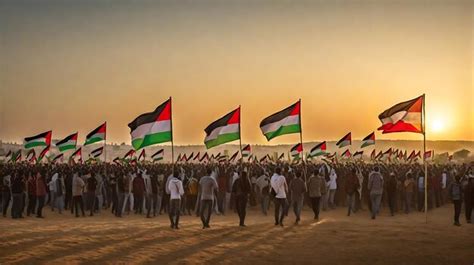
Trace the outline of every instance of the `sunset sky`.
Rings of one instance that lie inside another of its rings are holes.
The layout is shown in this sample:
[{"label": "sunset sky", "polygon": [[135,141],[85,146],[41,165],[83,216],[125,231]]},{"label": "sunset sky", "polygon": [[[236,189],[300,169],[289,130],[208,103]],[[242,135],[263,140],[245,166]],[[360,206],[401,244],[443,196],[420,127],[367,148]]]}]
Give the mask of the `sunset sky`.
[{"label": "sunset sky", "polygon": [[[474,140],[473,44],[474,26],[472,1],[254,1],[101,1],[85,4],[79,1],[0,1],[0,140],[21,142],[24,137],[52,129],[54,140],[78,131],[81,143],[86,134],[104,121],[108,121],[108,142],[130,143],[128,123],[141,113],[151,111],[169,97],[173,97],[173,116],[175,144],[203,144],[204,129],[210,123],[242,104],[242,142],[260,144],[267,143],[259,128],[260,121],[265,117],[290,105],[301,98],[304,141],[337,140],[351,130],[355,139],[361,139],[381,125],[377,115],[394,104],[426,93],[427,137],[432,140]],[[376,134],[379,139],[421,139],[421,135],[407,133],[387,135]],[[292,143],[300,140],[295,134],[274,139],[269,144]]]}]

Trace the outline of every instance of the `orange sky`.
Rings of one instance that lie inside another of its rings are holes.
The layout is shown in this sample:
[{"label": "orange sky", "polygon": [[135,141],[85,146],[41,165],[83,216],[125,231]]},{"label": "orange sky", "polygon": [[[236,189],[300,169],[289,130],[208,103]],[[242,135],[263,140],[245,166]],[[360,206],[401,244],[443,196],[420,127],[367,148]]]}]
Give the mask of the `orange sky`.
[{"label": "orange sky", "polygon": [[[473,33],[474,24],[472,1],[452,1],[436,4],[431,1],[376,1],[372,3],[340,1],[336,4],[313,1],[293,3],[289,1],[235,1],[195,1],[176,3],[168,1],[158,3],[106,1],[91,4],[27,1],[0,4],[0,140],[21,142],[23,138],[52,128],[55,140],[78,130],[81,142],[87,133],[104,121],[108,122],[108,141],[130,143],[128,123],[141,113],[151,111],[171,95],[174,101],[175,144],[202,144],[205,126],[241,104],[243,143],[267,143],[258,127],[260,120],[302,98],[304,141],[337,140],[351,130],[355,139],[362,138],[379,126],[378,114],[394,104],[426,93],[428,140],[474,140]],[[380,139],[421,139],[421,135],[411,134],[376,135]],[[274,139],[271,144],[297,142],[298,136],[291,135]]]}]

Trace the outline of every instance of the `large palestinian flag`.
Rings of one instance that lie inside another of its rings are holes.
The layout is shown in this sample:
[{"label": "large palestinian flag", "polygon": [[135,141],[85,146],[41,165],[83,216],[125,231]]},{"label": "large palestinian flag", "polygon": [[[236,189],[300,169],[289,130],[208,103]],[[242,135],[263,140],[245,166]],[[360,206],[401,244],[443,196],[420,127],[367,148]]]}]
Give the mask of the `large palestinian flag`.
[{"label": "large palestinian flag", "polygon": [[64,151],[72,149],[76,149],[78,134],[77,132],[68,136],[62,140],[56,143],[56,145],[58,148],[60,152],[64,152]]},{"label": "large palestinian flag", "polygon": [[261,121],[260,126],[263,134],[264,134],[268,141],[275,137],[287,134],[297,133],[301,132],[301,123],[300,119],[301,107],[301,101],[299,101],[289,107],[270,116]]},{"label": "large palestinian flag", "polygon": [[128,125],[131,130],[132,146],[137,150],[142,148],[148,146],[160,143],[172,141],[172,122],[171,115],[172,109],[171,98],[170,98],[155,109],[155,111],[143,114],[139,116]]},{"label": "large palestinian flag", "polygon": [[290,153],[292,157],[299,157],[300,155],[303,151],[303,146],[300,142],[299,144],[297,144],[291,148]]},{"label": "large palestinian flag", "polygon": [[106,139],[106,122],[104,122],[104,123],[94,130],[89,133],[86,137],[86,140],[84,145],[87,145],[92,144],[97,142],[102,141]]},{"label": "large palestinian flag", "polygon": [[340,148],[350,145],[351,145],[351,132],[350,132],[347,134],[336,143],[336,145]]},{"label": "large palestinian flag", "polygon": [[25,138],[24,141],[24,147],[27,149],[40,146],[47,146],[51,144],[52,131],[48,131],[34,136]]},{"label": "large palestinian flag", "polygon": [[319,144],[312,148],[309,154],[309,157],[314,157],[324,155],[326,154],[327,147],[326,145],[326,141],[320,143]]},{"label": "large palestinian flag", "polygon": [[226,115],[210,124],[205,130],[206,136],[204,140],[207,149],[229,142],[240,139],[240,107]]},{"label": "large palestinian flag", "polygon": [[365,137],[362,141],[361,149],[362,148],[372,145],[375,145],[375,134],[373,131],[372,133]]},{"label": "large palestinian flag", "polygon": [[414,99],[394,105],[394,106],[388,109],[379,115],[379,119],[380,119],[383,125],[377,129],[383,131],[382,133],[406,132],[423,133],[422,119],[422,115],[424,100],[424,95]]}]

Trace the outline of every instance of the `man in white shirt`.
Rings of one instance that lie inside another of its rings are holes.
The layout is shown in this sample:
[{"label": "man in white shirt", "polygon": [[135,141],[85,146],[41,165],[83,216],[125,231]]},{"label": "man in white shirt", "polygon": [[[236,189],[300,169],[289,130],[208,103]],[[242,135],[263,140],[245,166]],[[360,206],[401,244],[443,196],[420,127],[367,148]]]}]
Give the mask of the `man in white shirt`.
[{"label": "man in white shirt", "polygon": [[335,201],[335,196],[337,188],[337,184],[336,179],[337,181],[337,175],[334,168],[332,168],[330,172],[329,179],[328,187],[329,189],[329,208],[334,209],[336,208]]},{"label": "man in white shirt", "polygon": [[271,178],[271,186],[274,192],[275,196],[275,225],[283,226],[283,221],[285,214],[285,210],[287,202],[286,197],[287,192],[288,188],[285,177],[281,175],[281,168],[277,167],[275,170],[275,172]]},{"label": "man in white shirt", "polygon": [[257,179],[256,184],[257,185],[260,198],[262,214],[267,215],[267,213],[269,205],[269,177],[263,171],[263,174]]},{"label": "man in white shirt", "polygon": [[170,201],[169,216],[171,224],[170,227],[173,229],[179,229],[180,205],[181,207],[181,198],[184,194],[184,191],[182,182],[179,178],[179,171],[175,169],[173,173],[173,176],[169,179],[167,187],[167,191],[170,196]]}]

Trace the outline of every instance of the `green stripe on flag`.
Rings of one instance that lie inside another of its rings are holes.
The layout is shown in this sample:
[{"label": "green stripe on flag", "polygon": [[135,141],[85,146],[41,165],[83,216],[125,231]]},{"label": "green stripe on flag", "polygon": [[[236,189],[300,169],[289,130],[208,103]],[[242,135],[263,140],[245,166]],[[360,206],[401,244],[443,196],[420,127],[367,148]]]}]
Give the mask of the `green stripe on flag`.
[{"label": "green stripe on flag", "polygon": [[161,132],[153,134],[145,135],[145,137],[143,138],[137,138],[132,140],[132,146],[133,146],[135,150],[137,150],[141,148],[155,144],[171,141],[172,137],[171,131],[167,131],[165,132]]},{"label": "green stripe on flag", "polygon": [[36,142],[29,142],[25,144],[25,148],[27,149],[40,146],[47,146],[46,142],[42,141],[43,142],[39,142],[35,141]]},{"label": "green stripe on flag", "polygon": [[105,139],[101,136],[94,136],[96,137],[92,137],[88,139],[87,139],[84,145],[88,145],[91,144],[104,140]]},{"label": "green stripe on flag", "polygon": [[74,144],[75,145],[70,144],[72,145],[68,145],[60,146],[58,148],[60,152],[61,152],[72,149],[76,149],[76,145]]},{"label": "green stripe on flag", "polygon": [[240,139],[239,131],[234,133],[224,134],[219,135],[216,139],[208,140],[210,141],[205,142],[207,149],[223,144],[229,142]]},{"label": "green stripe on flag", "polygon": [[281,126],[278,130],[271,132],[266,133],[265,135],[269,140],[275,137],[286,134],[297,133],[301,131],[300,126],[300,124],[292,124],[294,125]]}]

